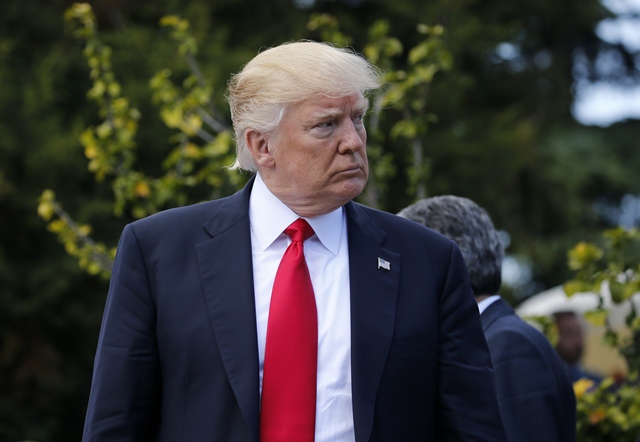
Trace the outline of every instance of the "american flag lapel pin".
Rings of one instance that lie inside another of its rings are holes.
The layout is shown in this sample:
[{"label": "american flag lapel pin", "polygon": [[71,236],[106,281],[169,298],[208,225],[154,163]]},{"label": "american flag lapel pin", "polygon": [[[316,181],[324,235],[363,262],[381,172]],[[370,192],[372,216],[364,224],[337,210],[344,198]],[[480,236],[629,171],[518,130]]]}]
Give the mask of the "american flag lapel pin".
[{"label": "american flag lapel pin", "polygon": [[390,271],[390,262],[387,261],[379,257],[378,258],[378,269],[383,269],[389,271]]}]

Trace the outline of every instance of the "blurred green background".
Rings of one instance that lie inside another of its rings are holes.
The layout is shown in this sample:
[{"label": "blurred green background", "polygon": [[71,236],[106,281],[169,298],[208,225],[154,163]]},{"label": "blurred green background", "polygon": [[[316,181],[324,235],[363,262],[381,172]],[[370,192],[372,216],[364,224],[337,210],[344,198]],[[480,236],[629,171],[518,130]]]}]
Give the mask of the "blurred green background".
[{"label": "blurred green background", "polygon": [[[421,110],[429,114],[428,124],[417,133],[423,155],[421,185],[426,196],[453,194],[468,197],[487,209],[508,242],[509,266],[504,295],[514,306],[541,290],[560,284],[570,277],[565,252],[580,240],[594,240],[605,227],[638,224],[640,184],[640,122],[630,119],[599,126],[578,121],[577,97],[592,83],[632,88],[637,84],[640,68],[639,49],[603,34],[602,24],[624,19],[625,13],[594,0],[533,0],[516,4],[510,1],[424,0],[195,0],[152,2],[92,1],[101,40],[113,49],[112,64],[124,93],[141,113],[137,138],[137,165],[151,175],[161,170],[175,131],[163,124],[148,82],[162,68],[186,77],[189,67],[158,21],[169,13],[188,19],[199,48],[197,59],[203,74],[212,87],[212,101],[228,122],[224,93],[227,79],[262,48],[301,38],[320,39],[320,34],[307,26],[312,13],[325,13],[337,18],[341,31],[353,37],[352,46],[360,52],[370,39],[369,30],[376,21],[386,19],[389,33],[408,49],[424,38],[415,29],[420,24],[444,26],[443,46],[451,55],[451,69],[437,73],[426,91]],[[84,273],[37,214],[38,200],[44,189],[53,189],[64,209],[80,223],[90,223],[93,238],[114,247],[124,224],[134,219],[130,212],[115,216],[110,182],[97,182],[88,168],[79,136],[87,126],[99,123],[98,106],[86,96],[92,85],[80,44],[63,15],[73,2],[58,0],[4,0],[0,6],[0,440],[72,441],[80,439],[101,315],[109,281]],[[403,149],[413,141],[400,138],[385,146],[388,167],[376,203],[380,209],[396,213],[420,196],[407,171],[411,161]],[[228,187],[217,189],[220,195],[232,191]]]}]

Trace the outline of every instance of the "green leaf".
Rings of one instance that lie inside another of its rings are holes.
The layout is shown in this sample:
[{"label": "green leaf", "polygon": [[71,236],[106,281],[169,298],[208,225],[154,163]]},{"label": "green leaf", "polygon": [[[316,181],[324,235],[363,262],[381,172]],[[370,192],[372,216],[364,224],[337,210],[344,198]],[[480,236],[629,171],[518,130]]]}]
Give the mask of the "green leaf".
[{"label": "green leaf", "polygon": [[577,293],[580,293],[597,291],[599,287],[598,287],[591,283],[578,279],[574,279],[567,281],[563,284],[563,288],[566,295],[570,297]]},{"label": "green leaf", "polygon": [[577,270],[582,269],[602,259],[604,253],[602,249],[590,243],[581,242],[568,251],[568,265],[571,270]]},{"label": "green leaf", "polygon": [[597,327],[601,327],[605,326],[608,318],[609,312],[604,309],[598,309],[586,312],[584,315],[585,320],[586,320],[593,325]]},{"label": "green leaf", "polygon": [[611,298],[614,303],[618,304],[622,302],[626,299],[625,293],[627,288],[622,284],[613,278],[609,278],[609,289],[611,294]]}]

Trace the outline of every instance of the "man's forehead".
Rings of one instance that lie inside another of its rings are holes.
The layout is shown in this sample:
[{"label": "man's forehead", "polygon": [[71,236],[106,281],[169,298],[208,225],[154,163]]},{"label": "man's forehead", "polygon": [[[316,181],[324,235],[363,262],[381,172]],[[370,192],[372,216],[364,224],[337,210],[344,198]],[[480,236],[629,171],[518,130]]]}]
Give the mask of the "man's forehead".
[{"label": "man's forehead", "polygon": [[337,114],[360,112],[366,110],[368,106],[368,101],[360,93],[347,96],[335,98],[329,97],[321,97],[311,98],[303,103],[308,115],[312,116],[330,114],[330,115]]}]

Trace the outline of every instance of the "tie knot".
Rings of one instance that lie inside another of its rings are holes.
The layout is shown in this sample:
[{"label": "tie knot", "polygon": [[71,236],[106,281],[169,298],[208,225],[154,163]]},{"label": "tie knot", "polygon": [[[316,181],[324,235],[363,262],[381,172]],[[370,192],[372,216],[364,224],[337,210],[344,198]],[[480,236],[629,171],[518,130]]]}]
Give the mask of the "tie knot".
[{"label": "tie knot", "polygon": [[299,218],[286,228],[284,232],[287,235],[295,242],[303,242],[314,234],[313,228],[309,225],[307,221],[301,218]]}]

